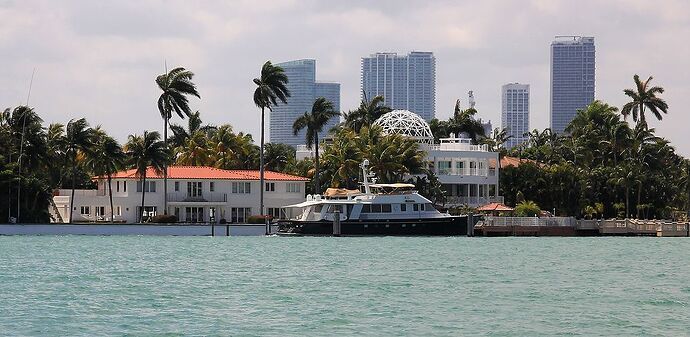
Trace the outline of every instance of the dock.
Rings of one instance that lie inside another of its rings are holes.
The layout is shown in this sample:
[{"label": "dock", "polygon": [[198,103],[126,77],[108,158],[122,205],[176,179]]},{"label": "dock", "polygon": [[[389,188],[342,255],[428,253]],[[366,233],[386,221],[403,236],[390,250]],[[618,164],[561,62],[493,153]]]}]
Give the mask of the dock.
[{"label": "dock", "polygon": [[686,222],[678,222],[666,220],[611,219],[607,220],[578,220],[572,217],[505,217],[487,216],[475,225],[473,233],[477,236],[606,236],[646,236],[669,237],[690,237],[690,224]]}]

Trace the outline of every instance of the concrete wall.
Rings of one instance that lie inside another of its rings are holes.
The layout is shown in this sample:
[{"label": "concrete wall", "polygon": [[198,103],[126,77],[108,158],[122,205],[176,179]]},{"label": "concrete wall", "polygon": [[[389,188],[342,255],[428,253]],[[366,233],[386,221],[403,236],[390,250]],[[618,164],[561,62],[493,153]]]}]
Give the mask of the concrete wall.
[{"label": "concrete wall", "polygon": [[[210,225],[142,225],[110,224],[6,224],[0,224],[0,235],[142,235],[165,236],[210,236],[212,230]],[[243,224],[241,225],[215,225],[213,229],[215,236],[228,236],[227,230],[229,230],[229,236],[258,236],[265,235],[265,226],[261,224],[255,225]],[[277,225],[271,225],[271,233],[277,232]]]}]

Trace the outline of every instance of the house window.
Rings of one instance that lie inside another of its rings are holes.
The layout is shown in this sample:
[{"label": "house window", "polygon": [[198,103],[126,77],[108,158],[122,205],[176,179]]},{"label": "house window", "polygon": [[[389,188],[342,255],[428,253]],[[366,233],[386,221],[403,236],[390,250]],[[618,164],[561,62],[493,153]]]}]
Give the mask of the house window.
[{"label": "house window", "polygon": [[[156,192],[156,182],[154,181],[146,181],[145,184],[145,192],[149,193],[150,192]],[[141,189],[142,183],[141,181],[137,181],[137,192],[142,192],[142,187]]]},{"label": "house window", "polygon": [[123,191],[126,192],[127,192],[127,182],[125,181],[123,181]]},{"label": "house window", "polygon": [[267,191],[271,192],[275,191],[275,183],[271,182],[267,182],[266,184],[265,182],[265,191]]},{"label": "house window", "polygon": [[465,175],[465,165],[464,161],[460,161],[456,162],[456,168],[457,174],[461,175]]},{"label": "house window", "polygon": [[300,193],[301,191],[301,183],[298,183],[290,182],[286,184],[286,192],[289,193]]},{"label": "house window", "polygon": [[174,184],[174,191],[178,192],[179,191],[180,183],[176,181]]},{"label": "house window", "polygon": [[285,217],[285,215],[281,208],[268,208],[267,210],[268,212],[269,217],[270,216],[274,219],[284,219]]},{"label": "house window", "polygon": [[105,207],[103,206],[97,206],[95,207],[96,215],[97,217],[101,217],[105,216]]},{"label": "house window", "polygon": [[250,215],[251,217],[251,208],[237,208],[233,207],[232,209],[231,207],[231,222],[234,223],[245,223],[247,220]]},{"label": "house window", "polygon": [[449,175],[451,170],[451,161],[439,161],[438,164],[438,174],[445,175]]},{"label": "house window", "polygon": [[185,218],[186,222],[190,222],[195,223],[204,221],[203,211],[203,207],[186,207],[185,210],[186,216]]},{"label": "house window", "polygon": [[209,185],[209,190],[212,192],[216,191],[215,190],[215,182],[210,182]]},{"label": "house window", "polygon": [[119,192],[120,192],[120,181],[117,181],[116,184],[116,191]]},{"label": "house window", "polygon": [[113,215],[117,216],[121,216],[122,215],[122,211],[121,206],[117,206],[115,210],[115,214]]},{"label": "house window", "polygon": [[175,216],[179,221],[180,217],[180,209],[179,207],[175,207],[174,210],[174,214]]},{"label": "house window", "polygon": [[251,192],[251,184],[248,182],[233,182],[231,186],[231,190],[233,194],[250,194]]},{"label": "house window", "polygon": [[90,213],[90,206],[81,206],[80,209],[80,214],[83,215],[89,215]]},{"label": "house window", "polygon": [[187,182],[187,197],[201,197],[202,195],[202,182]]}]

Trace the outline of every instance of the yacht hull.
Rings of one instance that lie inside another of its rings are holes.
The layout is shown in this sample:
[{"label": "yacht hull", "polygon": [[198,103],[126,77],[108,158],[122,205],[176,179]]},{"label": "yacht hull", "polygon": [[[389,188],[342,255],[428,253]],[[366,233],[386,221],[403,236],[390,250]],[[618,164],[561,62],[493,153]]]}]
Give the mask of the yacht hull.
[{"label": "yacht hull", "polygon": [[[422,219],[403,219],[367,220],[346,220],[341,222],[341,235],[372,236],[442,236],[467,235],[467,216],[453,216],[453,217]],[[328,221],[306,221],[285,220],[278,222],[280,234],[305,235],[333,235],[333,223]]]}]

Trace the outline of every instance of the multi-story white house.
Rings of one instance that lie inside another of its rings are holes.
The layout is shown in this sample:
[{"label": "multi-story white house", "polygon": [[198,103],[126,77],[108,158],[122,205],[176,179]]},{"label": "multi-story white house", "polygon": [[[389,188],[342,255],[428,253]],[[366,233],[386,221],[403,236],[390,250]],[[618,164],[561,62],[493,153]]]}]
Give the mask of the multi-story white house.
[{"label": "multi-story white house", "polygon": [[[198,223],[218,223],[223,219],[229,223],[246,223],[248,216],[260,214],[259,205],[260,188],[264,188],[264,201],[266,213],[274,217],[281,217],[281,207],[287,205],[304,201],[306,178],[265,170],[265,186],[259,186],[259,170],[226,170],[209,167],[179,166],[170,166],[168,170],[168,194],[163,196],[163,176],[158,174],[152,168],[147,171],[146,184],[142,185],[134,170],[129,170],[116,173],[112,178],[113,210],[113,218],[117,221],[132,223],[138,222],[143,214],[144,219],[163,213],[166,197],[168,214],[177,216],[179,222]],[[107,180],[98,178],[96,190],[75,190],[74,207],[70,210],[71,189],[57,190],[53,198],[55,205],[51,212],[58,213],[63,222],[68,222],[70,211],[74,213],[72,222],[110,221],[110,205]],[[141,208],[143,190],[145,195],[144,209]]]}]

